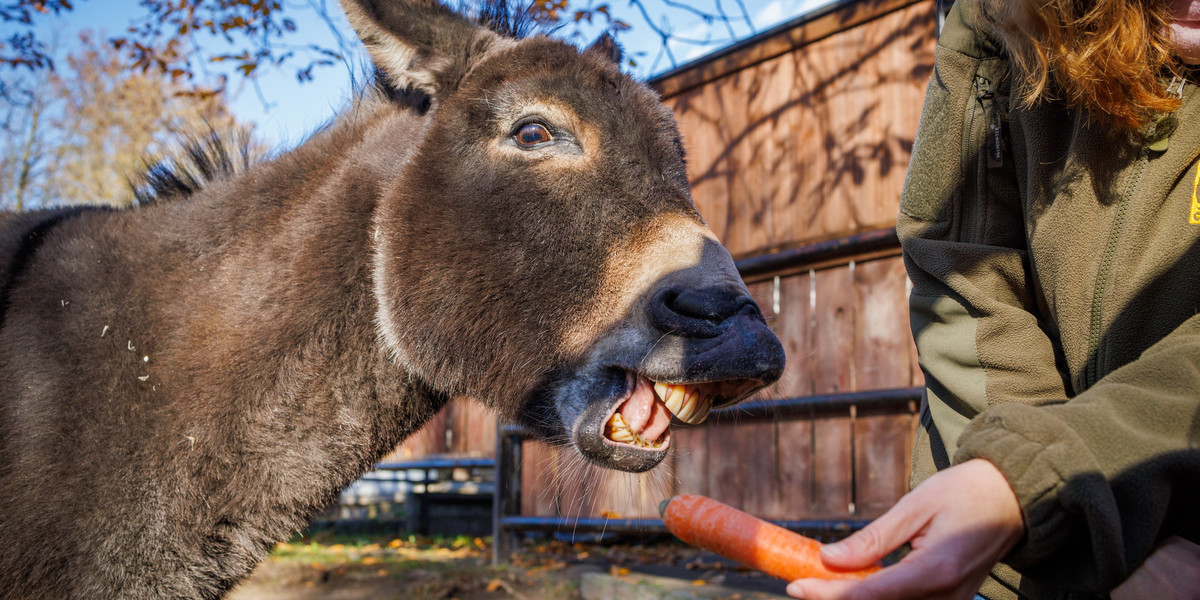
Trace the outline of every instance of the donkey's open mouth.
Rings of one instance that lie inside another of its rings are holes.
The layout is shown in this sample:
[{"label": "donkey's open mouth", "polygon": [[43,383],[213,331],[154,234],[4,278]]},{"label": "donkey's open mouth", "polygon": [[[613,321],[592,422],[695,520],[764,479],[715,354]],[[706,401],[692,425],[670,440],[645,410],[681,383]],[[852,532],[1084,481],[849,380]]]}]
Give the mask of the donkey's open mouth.
[{"label": "donkey's open mouth", "polygon": [[665,452],[670,443],[670,425],[672,416],[685,424],[696,425],[706,420],[712,408],[729,404],[761,384],[753,381],[734,381],[681,384],[657,382],[629,371],[626,395],[613,404],[604,422],[603,437],[609,443]]},{"label": "donkey's open mouth", "polygon": [[[782,350],[763,324],[747,338],[761,340],[764,351],[749,360],[730,360],[735,366],[735,372],[689,373],[688,369],[669,370],[652,368],[647,371],[612,366],[594,371],[587,369],[561,390],[577,401],[560,401],[559,407],[573,444],[582,455],[598,465],[633,472],[642,472],[657,466],[666,456],[672,441],[671,424],[699,425],[707,419],[713,409],[734,405],[778,379],[782,366]],[[744,359],[753,352],[737,353]],[[578,413],[568,407],[578,406]]]}]

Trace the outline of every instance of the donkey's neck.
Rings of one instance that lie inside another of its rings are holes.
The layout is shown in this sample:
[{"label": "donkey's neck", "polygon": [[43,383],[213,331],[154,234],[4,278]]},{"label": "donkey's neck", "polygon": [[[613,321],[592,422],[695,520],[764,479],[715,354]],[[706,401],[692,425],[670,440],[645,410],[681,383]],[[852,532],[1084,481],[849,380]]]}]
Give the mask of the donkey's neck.
[{"label": "donkey's neck", "polygon": [[[404,167],[404,152],[370,139],[372,132],[395,130],[389,127],[362,128],[343,121],[292,152],[178,204],[145,209],[147,222],[160,210],[176,216],[165,220],[156,250],[170,255],[180,268],[143,293],[171,296],[155,303],[159,314],[145,316],[156,331],[146,331],[147,362],[162,391],[174,397],[159,426],[182,441],[176,449],[192,478],[179,484],[192,495],[200,528],[238,523],[228,537],[264,546],[287,536],[346,485],[436,413],[446,400],[397,366],[378,340],[373,282],[374,210],[389,184],[385,174]],[[358,115],[350,119],[415,119],[379,106],[372,115]]]}]

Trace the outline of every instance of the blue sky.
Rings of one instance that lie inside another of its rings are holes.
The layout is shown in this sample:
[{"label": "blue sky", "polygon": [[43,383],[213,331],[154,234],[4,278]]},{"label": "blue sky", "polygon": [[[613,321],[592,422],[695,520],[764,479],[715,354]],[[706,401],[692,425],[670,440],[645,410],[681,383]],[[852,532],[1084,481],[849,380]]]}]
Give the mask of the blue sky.
[{"label": "blue sky", "polygon": [[[256,134],[272,145],[292,146],[330,118],[349,101],[350,93],[349,69],[343,64],[316,70],[314,82],[298,83],[293,68],[274,69],[259,73],[256,86],[238,85],[240,78],[231,78],[235,87],[234,110],[241,119],[257,123]],[[826,5],[835,0],[742,0],[753,24],[753,30],[741,20],[731,20],[729,24],[709,24],[688,11],[670,7],[661,0],[645,0],[644,4],[658,24],[665,19],[673,33],[680,38],[713,40],[709,45],[674,43],[670,48],[679,65],[695,60],[728,44]],[[51,24],[63,48],[69,48],[77,30],[91,28],[111,35],[122,32],[142,11],[136,0],[79,0],[72,11]],[[646,77],[671,68],[672,64],[662,55],[659,39],[624,0],[572,0],[573,8],[609,2],[615,15],[631,23],[634,28],[619,37],[627,54],[634,57],[639,65],[632,71],[635,76]],[[336,0],[283,0],[298,24],[298,42],[337,48],[335,35],[309,6],[327,3],[342,36],[350,40],[354,37],[336,5]],[[716,0],[677,0],[674,4],[685,4],[714,13]],[[723,0],[722,6],[731,17],[742,15],[736,0]],[[600,29],[583,32],[584,41],[590,41]],[[361,52],[350,61],[361,66],[366,54]]]}]

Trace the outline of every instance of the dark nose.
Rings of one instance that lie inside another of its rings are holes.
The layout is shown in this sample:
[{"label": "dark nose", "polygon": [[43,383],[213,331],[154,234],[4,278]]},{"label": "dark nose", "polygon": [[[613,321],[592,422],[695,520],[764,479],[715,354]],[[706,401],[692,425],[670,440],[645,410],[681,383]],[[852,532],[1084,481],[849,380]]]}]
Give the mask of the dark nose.
[{"label": "dark nose", "polygon": [[713,338],[724,332],[735,317],[746,314],[762,319],[757,306],[749,295],[741,287],[732,285],[718,285],[700,288],[672,286],[658,292],[650,304],[649,315],[653,326],[665,333],[696,338]]}]

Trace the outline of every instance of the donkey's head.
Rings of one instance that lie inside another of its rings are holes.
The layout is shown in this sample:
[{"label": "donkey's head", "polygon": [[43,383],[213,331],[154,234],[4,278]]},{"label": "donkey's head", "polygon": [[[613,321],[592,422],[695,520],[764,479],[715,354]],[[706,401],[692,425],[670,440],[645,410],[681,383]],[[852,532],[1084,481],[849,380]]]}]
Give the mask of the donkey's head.
[{"label": "donkey's head", "polygon": [[433,0],[343,0],[348,16],[369,49],[386,87],[424,97],[422,127],[396,126],[386,142],[411,157],[386,187],[377,216],[375,279],[382,337],[400,364],[445,393],[474,396],[553,440],[570,443],[595,464],[637,472],[658,465],[669,447],[671,414],[683,422],[700,423],[712,408],[737,402],[780,377],[784,362],[782,346],[768,328],[727,253],[708,230],[690,198],[680,138],[672,116],[652,91],[620,72],[617,47],[606,37],[585,51],[543,36],[518,41],[479,27]]}]

